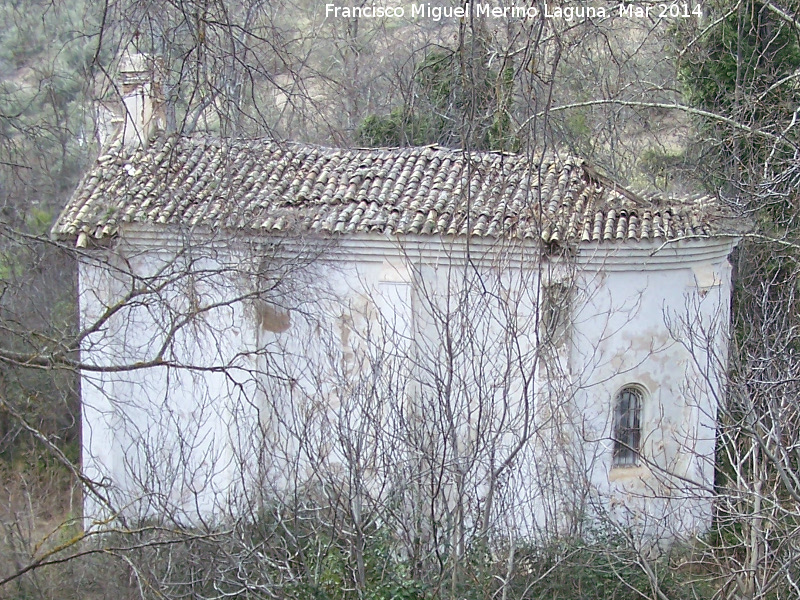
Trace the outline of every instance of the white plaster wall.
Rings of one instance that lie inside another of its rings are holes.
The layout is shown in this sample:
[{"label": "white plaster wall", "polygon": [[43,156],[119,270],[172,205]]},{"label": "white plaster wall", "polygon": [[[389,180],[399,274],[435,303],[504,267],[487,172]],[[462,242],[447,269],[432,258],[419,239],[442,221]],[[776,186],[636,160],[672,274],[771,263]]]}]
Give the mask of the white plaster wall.
[{"label": "white plaster wall", "polygon": [[[716,407],[723,390],[723,368],[726,363],[731,279],[727,254],[730,248],[723,243],[701,242],[668,250],[673,255],[657,258],[641,257],[593,256],[580,272],[580,295],[572,337],[571,367],[578,416],[576,441],[583,447],[585,464],[591,465],[590,478],[593,494],[590,514],[607,515],[634,535],[666,537],[705,531],[711,523]],[[633,384],[644,389],[641,459],[637,467],[612,467],[612,420],[614,399],[621,388]]]},{"label": "white plaster wall", "polygon": [[[528,536],[569,533],[605,517],[642,532],[684,533],[705,528],[710,516],[717,372],[709,368],[709,349],[723,351],[730,293],[729,242],[699,242],[650,256],[655,247],[582,253],[573,261],[540,258],[532,249],[474,245],[466,262],[465,248],[421,240],[376,239],[343,239],[316,260],[289,271],[300,283],[280,296],[274,290],[251,299],[247,252],[218,244],[193,264],[202,274],[190,287],[181,275],[160,295],[167,303],[142,303],[118,312],[83,342],[82,360],[103,367],[151,360],[169,325],[193,302],[218,305],[179,330],[170,349],[173,365],[112,372],[85,371],[82,380],[84,468],[88,477],[107,480],[115,504],[134,516],[171,514],[180,519],[219,518],[302,487],[307,494],[328,493],[332,481],[339,485],[353,515],[400,494],[404,510],[438,520],[459,511],[475,515],[466,524],[515,529]],[[129,271],[149,275],[172,264],[182,244],[172,239],[172,251],[157,248],[159,232],[130,230],[127,245],[99,253],[110,262],[83,261],[80,268],[81,316],[85,328],[130,290]],[[631,382],[646,388],[643,465],[632,469],[611,468],[611,411],[616,390]],[[554,348],[540,343],[539,287],[557,279],[573,283],[571,323],[565,339]],[[685,320],[710,331],[711,344],[683,335]],[[318,245],[288,249],[284,261],[319,252]],[[99,503],[87,496],[86,516],[103,515]],[[436,477],[435,503],[425,490]]]},{"label": "white plaster wall", "polygon": [[[247,364],[241,353],[253,331],[245,323],[244,304],[229,301],[240,293],[218,261],[211,257],[193,257],[193,267],[198,276],[186,277],[185,258],[164,250],[141,251],[124,247],[103,255],[103,262],[83,260],[79,268],[81,327],[95,329],[82,342],[81,359],[89,367],[82,372],[83,463],[86,474],[105,484],[113,508],[134,519],[160,514],[184,523],[202,515],[212,518],[224,515],[233,497],[238,471],[232,445],[232,419],[240,409],[237,399],[247,378]],[[105,518],[111,509],[89,494],[84,507],[87,518]],[[184,323],[194,304],[213,307]]]},{"label": "white plaster wall", "polygon": [[338,480],[349,500],[374,506],[389,496],[404,495],[407,510],[423,510],[432,500],[414,495],[422,487],[438,487],[437,510],[455,510],[461,501],[475,511],[485,505],[494,472],[510,471],[514,462],[504,465],[525,441],[532,418],[537,286],[537,271],[497,264],[498,257],[481,257],[478,249],[473,266],[455,263],[443,248],[404,248],[388,242],[382,250],[370,254],[364,247],[341,245],[324,270],[325,279],[314,292],[329,299],[320,303],[313,315],[293,317],[291,329],[280,332],[260,331],[261,342],[273,345],[274,353],[263,360],[277,362],[289,385],[275,381],[264,395],[261,418],[275,470],[265,474],[261,487],[276,495],[293,485],[322,485]]}]

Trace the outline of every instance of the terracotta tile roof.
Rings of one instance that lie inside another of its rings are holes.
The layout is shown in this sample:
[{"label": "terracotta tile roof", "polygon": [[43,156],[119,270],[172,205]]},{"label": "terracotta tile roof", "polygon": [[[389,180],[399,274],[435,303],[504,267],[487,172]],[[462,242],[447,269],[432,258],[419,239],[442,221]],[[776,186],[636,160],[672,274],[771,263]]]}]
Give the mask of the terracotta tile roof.
[{"label": "terracotta tile roof", "polygon": [[546,243],[602,242],[620,240],[663,240],[688,236],[712,236],[721,232],[722,213],[712,200],[655,202],[641,199],[598,174],[577,158],[550,156],[539,162],[520,155],[483,152],[466,154],[458,150],[430,147],[393,149],[338,149],[266,140],[234,141],[210,138],[170,136],[156,139],[146,149],[124,150],[119,143],[108,148],[84,178],[53,227],[54,237],[71,240],[83,234],[97,239],[115,235],[121,224],[133,222],[268,232],[347,234],[366,232],[393,234],[500,236],[522,238],[540,237]]}]

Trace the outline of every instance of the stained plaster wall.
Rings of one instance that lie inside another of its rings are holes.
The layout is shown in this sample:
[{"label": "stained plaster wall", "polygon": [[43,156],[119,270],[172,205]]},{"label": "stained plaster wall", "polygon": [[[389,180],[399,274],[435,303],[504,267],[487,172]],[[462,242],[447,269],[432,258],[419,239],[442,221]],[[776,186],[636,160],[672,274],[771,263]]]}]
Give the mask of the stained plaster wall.
[{"label": "stained plaster wall", "polygon": [[[659,537],[705,531],[710,524],[717,406],[724,391],[731,290],[730,239],[686,241],[667,247],[641,245],[635,249],[586,252],[578,258],[582,296],[575,312],[570,361],[575,397],[578,438],[586,465],[591,465],[592,509],[633,531]],[[611,439],[613,400],[622,388],[631,384],[643,391],[641,456],[636,467],[616,467],[612,464],[613,444]]]},{"label": "stained plaster wall", "polygon": [[[515,528],[528,535],[565,533],[607,516],[639,531],[685,533],[703,529],[709,521],[718,365],[709,370],[709,348],[723,356],[730,291],[729,241],[701,241],[663,249],[645,246],[583,249],[571,259],[542,259],[532,248],[448,244],[408,238],[402,242],[378,237],[371,239],[343,239],[292,273],[303,283],[277,299],[266,292],[249,298],[254,282],[244,274],[256,264],[243,248],[210,242],[214,250],[192,264],[205,273],[188,288],[185,276],[161,296],[167,303],[143,303],[118,312],[82,344],[82,360],[103,367],[151,360],[168,324],[191,302],[219,305],[178,331],[171,346],[174,365],[109,372],[85,371],[82,382],[84,465],[87,476],[108,481],[116,504],[139,516],[170,512],[180,519],[218,518],[302,485],[309,489],[338,481],[350,497],[367,508],[398,489],[420,489],[425,477],[441,477],[440,512],[466,506],[478,516],[488,510],[495,525]],[[176,235],[168,245],[158,230],[132,228],[117,249],[97,251],[103,261],[83,260],[80,269],[81,317],[86,327],[130,290],[128,272],[151,273],[173,264],[183,245]],[[611,400],[625,384],[636,384],[645,391],[642,461],[634,468],[612,467]],[[563,338],[546,343],[538,313],[542,287],[559,281],[568,284],[571,315]],[[712,342],[687,348],[684,320],[707,329]],[[319,254],[318,244],[293,245],[282,260],[296,260],[299,252]],[[99,503],[87,496],[86,516],[103,514]],[[411,495],[406,500],[411,510],[431,499]]]}]

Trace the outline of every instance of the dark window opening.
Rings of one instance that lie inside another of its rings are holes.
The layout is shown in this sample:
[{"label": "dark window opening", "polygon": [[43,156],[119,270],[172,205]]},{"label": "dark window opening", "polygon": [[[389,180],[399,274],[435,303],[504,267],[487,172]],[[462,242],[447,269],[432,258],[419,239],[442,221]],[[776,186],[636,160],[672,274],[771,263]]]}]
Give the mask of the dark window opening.
[{"label": "dark window opening", "polygon": [[616,395],[614,411],[614,441],[613,466],[633,466],[638,465],[641,439],[641,413],[643,401],[643,393],[636,387],[625,387]]}]

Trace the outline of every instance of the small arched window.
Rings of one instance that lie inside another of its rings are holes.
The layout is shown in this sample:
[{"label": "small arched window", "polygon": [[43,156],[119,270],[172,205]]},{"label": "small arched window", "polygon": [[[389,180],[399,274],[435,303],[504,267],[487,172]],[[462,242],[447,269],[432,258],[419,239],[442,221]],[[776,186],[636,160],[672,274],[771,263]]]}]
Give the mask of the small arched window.
[{"label": "small arched window", "polygon": [[633,466],[638,465],[641,440],[641,414],[644,397],[643,392],[636,386],[627,386],[619,391],[615,399],[613,437],[614,441],[613,458],[613,466]]}]

